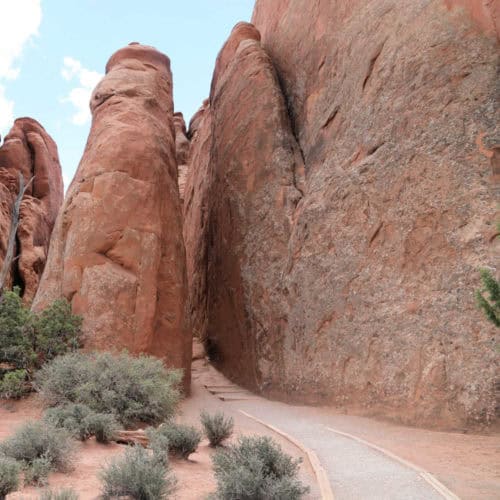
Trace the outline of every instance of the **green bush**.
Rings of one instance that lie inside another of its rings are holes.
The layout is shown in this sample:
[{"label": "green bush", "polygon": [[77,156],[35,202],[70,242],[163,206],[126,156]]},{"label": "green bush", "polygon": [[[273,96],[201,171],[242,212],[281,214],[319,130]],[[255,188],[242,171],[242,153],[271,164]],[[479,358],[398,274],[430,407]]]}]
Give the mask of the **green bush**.
[{"label": "green bush", "polygon": [[9,398],[18,399],[20,398],[27,392],[26,387],[26,378],[27,374],[26,370],[22,369],[18,369],[13,371],[7,372],[0,381],[0,398],[4,398],[9,399]]},{"label": "green bush", "polygon": [[25,470],[24,475],[24,482],[28,485],[33,485],[42,486],[47,485],[49,473],[53,470],[53,466],[50,459],[46,456],[42,456],[38,458],[35,458]]},{"label": "green bush", "polygon": [[169,464],[169,442],[168,438],[165,433],[162,433],[161,430],[153,428],[149,428],[145,430],[149,441],[148,447],[152,452],[157,461],[166,466]]},{"label": "green bush", "polygon": [[[483,310],[488,320],[498,327],[500,327],[500,283],[488,269],[481,269],[480,272],[483,288],[476,291],[476,300],[479,308]],[[488,295],[485,297],[486,292]]]},{"label": "green bush", "polygon": [[0,305],[0,362],[9,363],[13,364],[17,368],[27,368],[33,365],[36,360],[36,355],[33,350],[32,345],[32,336],[30,331],[31,315],[29,309],[23,306],[22,300],[19,295],[19,289],[15,289],[13,292],[7,291],[3,293]]},{"label": "green bush", "polygon": [[85,418],[85,422],[88,430],[95,438],[97,442],[103,443],[107,443],[114,439],[115,436],[120,427],[117,421],[113,415],[109,414],[97,413],[93,412]]},{"label": "green bush", "polygon": [[32,326],[34,333],[34,350],[39,358],[44,362],[54,358],[69,351],[73,351],[79,348],[81,343],[81,328],[82,318],[72,314],[71,305],[64,299],[60,299],[55,301],[44,310],[39,313],[32,313]]},{"label": "green bush", "polygon": [[28,422],[18,429],[15,434],[8,438],[0,444],[0,452],[9,457],[20,462],[27,468],[31,467],[35,463],[38,468],[41,468],[41,463],[36,460],[44,458],[50,463],[51,470],[65,471],[70,463],[73,448],[70,435],[65,429],[57,429],[43,422]]},{"label": "green bush", "polygon": [[[58,300],[40,313],[31,312],[22,302],[18,288],[13,291],[5,291],[0,301],[0,362],[9,365],[14,369],[30,372],[40,367],[45,361],[53,359],[57,355],[78,348],[80,341],[80,334],[81,318],[72,314],[70,305],[64,300]],[[13,376],[8,373],[5,375],[1,374],[0,383],[12,384],[19,381],[19,375]],[[16,381],[11,377],[17,377]],[[20,389],[19,383],[16,388]]]},{"label": "green bush", "polygon": [[232,435],[234,426],[234,420],[230,417],[225,417],[224,413],[220,412],[216,412],[215,414],[211,415],[204,411],[200,415],[200,419],[206,435],[209,440],[210,446],[215,447],[219,446],[223,441],[227,439]]},{"label": "green bush", "polygon": [[40,500],[78,500],[78,494],[71,489],[66,489],[55,492],[49,490],[42,493]]},{"label": "green bush", "polygon": [[19,486],[19,482],[20,466],[14,459],[4,456],[0,456],[0,500],[4,500],[8,494],[17,490]]},{"label": "green bush", "polygon": [[218,450],[213,457],[215,475],[217,482],[217,498],[232,500],[265,500],[269,499],[284,500],[291,500],[300,499],[308,492],[308,488],[301,484],[297,477],[300,460],[294,460],[282,451],[279,445],[267,437],[241,437],[236,445],[232,445],[225,449]]},{"label": "green bush", "polygon": [[35,386],[47,403],[52,406],[70,403],[78,403],[86,405],[97,413],[112,413],[123,426],[129,427],[139,422],[156,424],[172,417],[180,397],[179,384],[182,373],[178,370],[167,370],[161,360],[147,356],[133,357],[125,353],[117,355],[109,353],[99,353],[89,354],[76,352],[60,356],[44,366],[36,373]]},{"label": "green bush", "polygon": [[70,403],[66,405],[50,408],[45,412],[44,419],[47,423],[57,428],[63,428],[70,432],[73,436],[83,441],[95,435],[97,441],[103,443],[109,442],[114,436],[119,428],[119,426],[114,416],[109,414],[96,413],[86,405]]},{"label": "green bush", "polygon": [[191,453],[195,452],[201,440],[202,436],[201,432],[194,427],[181,424],[177,424],[173,422],[169,422],[160,426],[156,429],[148,429],[147,435],[152,442],[153,451],[155,448],[158,455],[161,446],[168,446],[168,452],[175,456],[187,459]]},{"label": "green bush", "polygon": [[103,486],[102,491],[103,500],[121,497],[127,497],[137,500],[156,500],[169,498],[175,487],[176,481],[171,471],[159,462],[156,458],[141,447],[131,447],[125,451],[124,456],[117,458],[102,471],[101,476]]}]

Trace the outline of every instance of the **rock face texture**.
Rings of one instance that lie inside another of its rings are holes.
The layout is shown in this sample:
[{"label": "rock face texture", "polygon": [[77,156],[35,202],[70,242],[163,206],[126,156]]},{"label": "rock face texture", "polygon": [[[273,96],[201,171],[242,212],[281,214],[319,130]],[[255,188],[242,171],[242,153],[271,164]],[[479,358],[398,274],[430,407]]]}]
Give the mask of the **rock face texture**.
[{"label": "rock face texture", "polygon": [[23,176],[25,185],[31,181],[21,204],[16,246],[16,259],[13,264],[8,286],[15,285],[20,287],[25,302],[30,303],[34,297],[47,259],[50,237],[63,197],[63,182],[56,144],[39,123],[32,118],[21,118],[16,120],[0,149],[0,267],[2,266],[11,225],[13,203],[19,191],[19,172]]},{"label": "rock face texture", "polygon": [[175,139],[176,159],[178,171],[178,178],[179,192],[181,203],[183,203],[185,186],[188,166],[188,158],[190,146],[190,142],[187,136],[187,132],[185,122],[182,113],[178,112],[174,114]]},{"label": "rock face texture", "polygon": [[169,366],[184,368],[188,387],[191,350],[191,338],[185,322],[186,278],[184,245],[182,239],[181,214],[178,189],[170,62],[166,56],[151,47],[132,44],[115,53],[107,63],[105,76],[94,91],[90,102],[93,120],[85,151],[56,223],[47,265],[35,302],[36,309],[42,307],[50,300],[63,296],[70,300],[74,312],[82,315],[86,349],[127,349],[132,353],[150,353],[164,359]]},{"label": "rock face texture", "polygon": [[190,287],[190,316],[196,332],[206,339],[210,354],[226,374],[245,385],[283,399],[343,406],[362,412],[392,416],[405,422],[448,427],[492,422],[495,418],[495,332],[475,306],[473,292],[479,286],[478,267],[495,264],[495,203],[491,176],[500,143],[496,96],[498,46],[493,30],[478,22],[467,2],[446,2],[439,0],[376,0],[362,1],[257,0],[252,24],[238,24],[217,59],[209,103],[195,116],[184,205],[184,231]]}]

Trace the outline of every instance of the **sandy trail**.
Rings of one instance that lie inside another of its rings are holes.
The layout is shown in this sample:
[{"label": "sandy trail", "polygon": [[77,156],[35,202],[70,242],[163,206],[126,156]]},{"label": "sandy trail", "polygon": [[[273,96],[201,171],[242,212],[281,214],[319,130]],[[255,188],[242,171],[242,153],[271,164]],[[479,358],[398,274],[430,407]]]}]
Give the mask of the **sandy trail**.
[{"label": "sandy trail", "polygon": [[[240,412],[244,411],[288,433],[314,451],[327,471],[336,499],[436,499],[444,498],[414,471],[378,452],[351,439],[331,432],[329,427],[361,438],[380,446],[430,472],[461,499],[500,499],[500,435],[471,435],[460,433],[438,432],[401,426],[369,418],[343,414],[329,408],[317,408],[289,405],[260,398],[236,386],[226,379],[200,356],[193,363],[192,395],[181,403],[179,421],[199,426],[199,414],[202,409],[210,411],[221,410],[234,418],[236,431],[233,439],[242,434],[268,435],[277,440],[286,452],[303,459],[299,478],[310,487],[309,500],[321,498],[314,473],[302,451],[283,437]],[[98,499],[100,489],[99,474],[101,467],[115,455],[123,452],[124,445],[100,445],[91,440],[85,443],[78,443],[73,470],[70,474],[52,473],[49,484],[51,488],[73,487],[83,500]],[[198,450],[188,461],[171,460],[178,482],[176,500],[199,500],[215,490],[216,485],[211,466],[212,450],[204,440]],[[0,440],[11,434],[16,427],[28,420],[39,418],[43,411],[41,403],[35,395],[26,400],[0,405]],[[29,487],[8,496],[9,500],[34,500],[39,498],[40,489]]]}]

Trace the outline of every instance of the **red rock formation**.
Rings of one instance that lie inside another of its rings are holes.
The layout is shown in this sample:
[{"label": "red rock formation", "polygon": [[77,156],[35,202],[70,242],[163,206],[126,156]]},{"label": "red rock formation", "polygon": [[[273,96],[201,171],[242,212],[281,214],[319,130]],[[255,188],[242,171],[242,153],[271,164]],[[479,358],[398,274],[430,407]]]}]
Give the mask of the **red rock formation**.
[{"label": "red rock formation", "polygon": [[11,222],[11,213],[14,199],[18,193],[18,172],[22,174],[26,185],[32,179],[21,204],[19,226],[17,236],[16,260],[8,283],[20,286],[25,301],[29,303],[34,297],[46,262],[50,237],[63,197],[63,183],[56,144],[39,123],[31,118],[21,118],[16,120],[12,128],[6,137],[0,151],[0,267],[3,263]]},{"label": "red rock formation", "polygon": [[132,44],[115,53],[108,62],[105,76],[95,89],[91,98],[92,126],[84,154],[69,190],[54,231],[48,263],[35,302],[35,307],[40,308],[52,299],[63,296],[71,301],[74,312],[82,315],[86,349],[127,349],[133,353],[150,353],[164,359],[169,366],[184,368],[188,385],[191,350],[191,338],[185,324],[186,277],[177,176],[170,62],[166,56],[150,47]]},{"label": "red rock formation", "polygon": [[191,119],[189,133],[191,140],[189,162],[185,184],[183,216],[183,234],[186,247],[186,260],[188,284],[188,314],[192,331],[194,335],[200,338],[206,338],[207,312],[207,282],[206,277],[208,238],[208,214],[210,190],[213,181],[210,166],[210,152],[212,141],[212,128],[211,123],[212,117],[209,102],[205,101],[200,109]]},{"label": "red rock formation", "polygon": [[[495,217],[490,158],[495,142],[495,91],[498,45],[488,32],[481,33],[463,9],[448,9],[442,0],[366,1],[257,0],[253,21],[262,34],[262,51],[255,29],[247,25],[243,37],[235,29],[216,63],[208,117],[200,118],[192,143],[189,178],[184,208],[188,266],[199,278],[189,306],[203,334],[214,342],[221,368],[235,379],[286,399],[344,405],[359,411],[394,416],[408,422],[444,426],[491,422],[495,417],[495,368],[494,331],[474,305],[473,290],[479,286],[477,267],[494,264],[494,240],[489,240]],[[283,109],[285,100],[304,161],[305,181],[300,186],[300,158]],[[206,253],[199,239],[194,231],[206,232]],[[200,297],[203,289],[208,290],[207,308]],[[284,98],[265,51],[276,69]],[[197,138],[203,135],[210,144],[202,147]]]},{"label": "red rock formation", "polygon": [[175,141],[176,155],[176,159],[178,170],[178,178],[179,192],[181,203],[183,203],[184,195],[184,191],[186,180],[188,165],[188,159],[190,144],[187,134],[185,122],[182,113],[178,112],[174,114]]}]

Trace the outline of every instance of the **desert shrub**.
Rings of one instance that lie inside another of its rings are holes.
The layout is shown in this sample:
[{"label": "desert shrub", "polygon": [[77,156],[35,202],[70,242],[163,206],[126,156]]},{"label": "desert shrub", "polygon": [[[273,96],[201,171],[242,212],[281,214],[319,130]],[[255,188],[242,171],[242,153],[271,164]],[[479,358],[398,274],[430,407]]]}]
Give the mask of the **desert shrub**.
[{"label": "desert shrub", "polygon": [[149,441],[148,447],[152,452],[157,461],[167,466],[169,462],[169,441],[167,436],[158,429],[153,428],[149,428],[145,430]]},{"label": "desert shrub", "polygon": [[133,357],[125,353],[117,355],[109,353],[99,353],[89,354],[76,352],[60,356],[44,366],[36,375],[35,386],[47,403],[52,406],[73,403],[85,404],[97,413],[112,413],[123,426],[129,427],[138,422],[156,424],[172,417],[180,397],[178,386],[182,373],[178,370],[167,370],[161,360],[147,356]]},{"label": "desert shrub", "polygon": [[53,468],[51,461],[47,456],[43,456],[34,459],[26,468],[24,474],[24,480],[25,484],[29,485],[33,485],[42,486],[46,485],[48,481],[48,477]]},{"label": "desert shrub", "polygon": [[40,313],[31,312],[22,302],[18,287],[13,291],[5,291],[0,302],[0,363],[11,365],[13,369],[24,369],[29,372],[40,367],[44,362],[51,359],[60,354],[78,348],[80,341],[80,334],[81,318],[72,314],[70,305],[64,300],[58,300]]},{"label": "desert shrub", "polygon": [[217,498],[235,500],[264,500],[272,498],[278,500],[291,500],[300,499],[308,492],[308,488],[301,484],[297,477],[300,460],[294,460],[282,451],[279,445],[267,437],[241,437],[237,444],[218,450],[213,457],[215,475],[217,482]]},{"label": "desert shrub", "polygon": [[45,309],[39,313],[32,313],[32,326],[34,333],[34,350],[39,358],[43,361],[47,361],[67,352],[76,350],[80,346],[81,328],[82,318],[71,313],[71,305],[64,299],[60,299],[55,301]]},{"label": "desert shrub", "polygon": [[27,374],[26,370],[22,369],[18,369],[13,371],[7,372],[0,381],[0,398],[7,398],[19,399],[27,392],[26,387],[26,378]]},{"label": "desert shrub", "polygon": [[159,462],[154,456],[141,447],[131,447],[125,451],[124,456],[114,459],[101,473],[103,500],[119,497],[129,497],[136,500],[156,500],[168,498],[174,489],[176,481],[171,471]]},{"label": "desert shrub", "polygon": [[70,404],[66,405],[50,408],[44,413],[44,421],[56,428],[63,428],[70,432],[72,436],[83,441],[89,438],[91,435],[87,424],[86,419],[93,411],[85,405],[79,404]]},{"label": "desert shrub", "polygon": [[[15,433],[0,444],[0,452],[9,457],[20,462],[27,468],[31,467],[36,460],[43,458],[47,460],[50,464],[51,470],[57,470],[61,471],[66,470],[70,461],[72,450],[71,436],[65,429],[57,429],[43,422],[28,422],[18,429]],[[37,462],[37,466],[41,468],[41,463]]]},{"label": "desert shrub", "polygon": [[78,500],[78,494],[74,490],[70,489],[65,489],[55,492],[49,490],[43,491],[40,500]]},{"label": "desert shrub", "polygon": [[14,368],[26,368],[32,366],[36,360],[36,355],[33,350],[31,343],[32,336],[29,331],[31,314],[28,308],[24,307],[17,287],[14,291],[5,291],[2,295],[2,299],[0,303],[0,362],[13,364]]},{"label": "desert shrub", "polygon": [[14,459],[0,455],[0,500],[4,500],[8,494],[17,490],[19,486],[19,482],[20,466]]},{"label": "desert shrub", "polygon": [[488,320],[498,327],[500,327],[500,281],[496,280],[492,273],[487,269],[481,269],[480,273],[483,286],[482,289],[476,291],[476,300],[479,308],[482,309]]},{"label": "desert shrub", "polygon": [[206,435],[209,440],[210,446],[214,447],[218,446],[232,435],[234,426],[234,421],[232,417],[227,417],[221,412],[216,412],[215,414],[211,415],[204,411],[200,415],[200,419]]},{"label": "desert shrub", "polygon": [[104,443],[109,442],[114,436],[119,428],[119,426],[114,416],[109,414],[96,413],[86,405],[71,403],[70,404],[49,408],[44,415],[44,420],[49,424],[57,428],[63,428],[70,432],[73,436],[83,441],[95,435],[97,441]]},{"label": "desert shrub", "polygon": [[96,441],[102,443],[109,443],[115,436],[120,427],[116,419],[113,415],[109,414],[98,413],[92,412],[86,417],[85,421],[87,428],[91,435],[95,436]]},{"label": "desert shrub", "polygon": [[148,429],[148,437],[153,440],[153,445],[158,449],[161,441],[164,446],[168,446],[168,452],[175,456],[187,459],[191,453],[195,452],[201,440],[202,436],[201,432],[194,427],[186,425],[170,422],[160,426],[156,429]]}]

